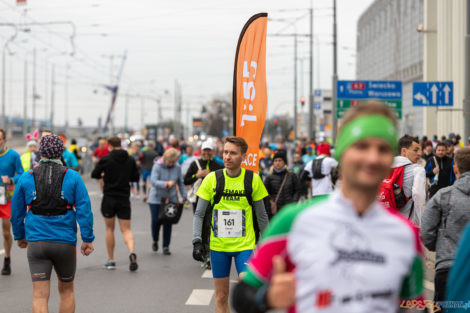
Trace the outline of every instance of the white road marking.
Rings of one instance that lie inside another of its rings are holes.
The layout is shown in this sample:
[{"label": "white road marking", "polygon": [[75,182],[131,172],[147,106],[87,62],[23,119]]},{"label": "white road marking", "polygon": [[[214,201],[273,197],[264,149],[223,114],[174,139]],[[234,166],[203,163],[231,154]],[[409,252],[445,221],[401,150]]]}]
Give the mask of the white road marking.
[{"label": "white road marking", "polygon": [[205,270],[202,275],[201,278],[208,278],[212,279],[213,278],[212,271],[210,270]]},{"label": "white road marking", "polygon": [[208,306],[210,303],[214,293],[214,290],[202,289],[194,289],[191,294],[187,300],[185,304],[188,305],[199,305]]},{"label": "white road marking", "polygon": [[434,283],[426,280],[424,280],[424,287],[429,290],[432,291],[434,291]]},{"label": "white road marking", "polygon": [[0,250],[0,255],[3,255],[5,252],[5,250],[3,249]]},{"label": "white road marking", "polygon": [[[208,278],[212,279],[213,278],[212,271],[210,270],[205,270],[202,275],[201,278]],[[240,280],[235,280],[231,279],[230,282],[231,283],[238,283],[239,281]]]}]

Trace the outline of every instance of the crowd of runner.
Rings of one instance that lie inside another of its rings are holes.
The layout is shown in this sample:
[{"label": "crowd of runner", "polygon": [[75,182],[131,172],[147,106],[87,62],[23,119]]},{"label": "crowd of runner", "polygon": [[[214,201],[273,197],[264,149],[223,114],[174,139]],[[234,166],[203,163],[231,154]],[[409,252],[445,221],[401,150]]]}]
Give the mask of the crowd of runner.
[{"label": "crowd of runner", "polygon": [[[108,255],[103,267],[110,270],[116,269],[114,229],[117,221],[129,254],[129,271],[139,270],[134,237],[131,228],[131,196],[148,204],[151,218],[150,231],[153,241],[149,249],[170,256],[172,226],[178,222],[184,207],[191,207],[193,212],[193,258],[212,271],[215,289],[217,313],[229,313],[230,273],[233,258],[240,281],[232,292],[232,306],[239,313],[256,313],[274,309],[286,309],[290,312],[369,312],[396,312],[399,307],[445,307],[445,300],[470,300],[469,275],[466,260],[470,252],[470,228],[463,234],[470,217],[470,145],[453,133],[443,137],[419,138],[405,135],[398,139],[395,115],[378,103],[369,103],[352,108],[344,118],[337,142],[334,146],[327,140],[259,143],[259,173],[242,168],[248,146],[241,137],[211,138],[202,142],[190,142],[174,137],[135,141],[116,136],[98,138],[92,146],[94,167],[91,177],[99,181],[102,194],[101,211],[106,229],[105,241]],[[59,279],[60,312],[75,312],[73,285],[76,267],[77,222],[81,231],[81,254],[88,255],[94,250],[93,217],[90,200],[83,179],[82,156],[73,138],[67,148],[67,137],[45,130],[28,136],[26,152],[22,156],[8,147],[4,130],[0,130],[0,206],[5,254],[1,275],[10,275],[12,237],[22,249],[26,247],[33,285],[33,312],[47,312],[51,272],[54,267]],[[431,306],[422,296],[425,267],[435,270],[434,298]]]}]

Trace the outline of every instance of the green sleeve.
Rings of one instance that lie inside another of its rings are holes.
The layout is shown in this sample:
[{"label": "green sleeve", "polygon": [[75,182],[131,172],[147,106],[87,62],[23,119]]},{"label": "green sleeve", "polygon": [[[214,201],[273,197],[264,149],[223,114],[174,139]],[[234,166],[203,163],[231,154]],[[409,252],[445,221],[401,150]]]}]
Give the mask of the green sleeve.
[{"label": "green sleeve", "polygon": [[400,296],[403,299],[412,299],[420,296],[423,290],[424,271],[423,267],[423,263],[422,259],[418,256],[416,256],[412,264],[410,271],[404,280],[402,286]]}]

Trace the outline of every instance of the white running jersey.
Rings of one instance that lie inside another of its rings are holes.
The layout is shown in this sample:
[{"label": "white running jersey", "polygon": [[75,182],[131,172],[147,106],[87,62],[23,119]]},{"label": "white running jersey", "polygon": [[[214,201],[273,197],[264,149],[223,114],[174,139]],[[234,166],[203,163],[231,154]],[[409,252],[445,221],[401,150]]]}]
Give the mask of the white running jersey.
[{"label": "white running jersey", "polygon": [[376,201],[362,216],[358,215],[350,201],[344,198],[341,191],[337,190],[329,199],[303,212],[296,219],[288,238],[287,251],[294,265],[297,285],[296,294],[296,311],[304,313],[320,312],[325,313],[355,312],[388,313],[396,313],[399,303],[399,298],[415,296],[422,291],[422,264],[420,256],[420,247],[417,229],[401,216],[386,209]]}]

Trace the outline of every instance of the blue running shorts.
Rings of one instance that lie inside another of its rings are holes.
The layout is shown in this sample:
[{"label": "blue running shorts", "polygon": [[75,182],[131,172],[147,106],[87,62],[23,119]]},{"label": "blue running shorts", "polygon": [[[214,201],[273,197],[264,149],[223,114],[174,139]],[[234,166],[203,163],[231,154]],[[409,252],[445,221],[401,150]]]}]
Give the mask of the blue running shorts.
[{"label": "blue running shorts", "polygon": [[142,173],[142,181],[144,182],[148,182],[146,181],[150,178],[151,174],[151,171],[147,170],[143,170]]},{"label": "blue running shorts", "polygon": [[210,258],[213,278],[222,278],[229,277],[231,268],[232,258],[234,258],[237,271],[238,275],[245,271],[247,263],[249,259],[252,254],[253,250],[246,250],[238,252],[222,252],[210,250]]}]

